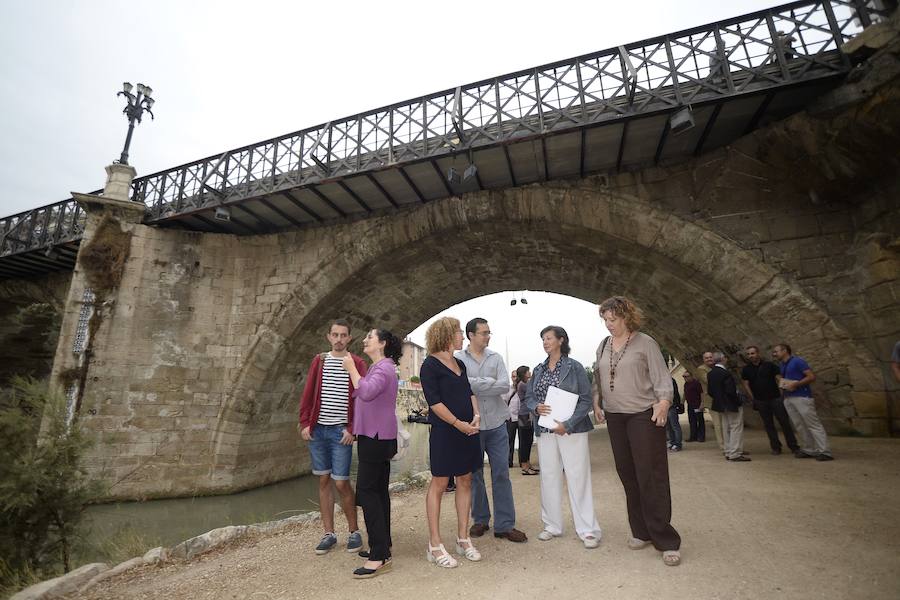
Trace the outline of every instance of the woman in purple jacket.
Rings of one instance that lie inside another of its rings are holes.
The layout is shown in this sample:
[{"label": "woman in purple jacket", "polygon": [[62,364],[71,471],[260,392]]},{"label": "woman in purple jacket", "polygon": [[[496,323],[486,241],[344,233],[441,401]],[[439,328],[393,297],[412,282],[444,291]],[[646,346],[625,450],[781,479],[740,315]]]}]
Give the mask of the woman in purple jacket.
[{"label": "woman in purple jacket", "polygon": [[360,375],[352,359],[343,361],[344,368],[348,371],[354,388],[354,414],[353,433],[356,437],[358,461],[356,500],[363,512],[370,547],[368,559],[363,566],[354,571],[354,578],[368,578],[377,576],[391,568],[390,499],[388,489],[390,470],[390,459],[396,454],[398,426],[395,411],[398,388],[398,379],[395,367],[402,353],[402,342],[388,330],[372,329],[363,340],[363,350],[373,363],[364,377]]}]

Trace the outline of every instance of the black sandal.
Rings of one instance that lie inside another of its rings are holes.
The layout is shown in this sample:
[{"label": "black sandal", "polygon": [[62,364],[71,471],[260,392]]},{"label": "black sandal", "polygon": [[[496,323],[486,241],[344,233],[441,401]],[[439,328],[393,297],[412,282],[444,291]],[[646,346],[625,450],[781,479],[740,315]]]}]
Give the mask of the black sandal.
[{"label": "black sandal", "polygon": [[355,569],[353,573],[354,578],[358,579],[373,578],[391,569],[392,565],[392,561],[388,559],[381,562],[383,563],[377,569],[370,569],[363,567]]}]

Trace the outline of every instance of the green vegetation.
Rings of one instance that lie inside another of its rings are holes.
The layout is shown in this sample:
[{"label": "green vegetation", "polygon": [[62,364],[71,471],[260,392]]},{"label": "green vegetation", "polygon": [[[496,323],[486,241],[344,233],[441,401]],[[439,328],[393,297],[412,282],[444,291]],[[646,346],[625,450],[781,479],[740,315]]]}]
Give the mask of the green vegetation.
[{"label": "green vegetation", "polygon": [[79,526],[85,505],[99,494],[99,486],[90,480],[81,464],[81,458],[91,443],[75,421],[70,428],[66,422],[65,398],[49,391],[44,383],[17,377],[12,380],[11,386],[0,393],[0,591],[7,591],[71,570],[74,546],[80,541]]}]

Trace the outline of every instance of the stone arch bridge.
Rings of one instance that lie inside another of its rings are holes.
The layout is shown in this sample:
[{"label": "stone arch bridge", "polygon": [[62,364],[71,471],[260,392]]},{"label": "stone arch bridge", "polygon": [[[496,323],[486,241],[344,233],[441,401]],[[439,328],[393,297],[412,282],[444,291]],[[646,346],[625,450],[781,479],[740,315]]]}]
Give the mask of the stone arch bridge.
[{"label": "stone arch bridge", "polygon": [[896,428],[900,394],[889,376],[888,354],[900,331],[898,130],[897,23],[889,20],[863,45],[868,60],[852,78],[810,101],[806,109],[710,150],[668,162],[460,193],[390,211],[253,235],[193,231],[144,223],[143,207],[126,200],[132,172],[115,166],[104,196],[76,195],[88,214],[65,301],[59,302],[60,274],[3,281],[4,312],[38,301],[60,308],[61,322],[50,379],[69,392],[73,413],[99,437],[89,465],[109,481],[111,498],[138,498],[228,492],[287,478],[308,470],[308,458],[295,430],[298,392],[311,355],[321,350],[323,330],[331,317],[349,317],[356,328],[381,325],[403,335],[441,309],[473,297],[509,289],[549,290],[591,301],[619,292],[633,297],[648,313],[647,330],[688,365],[705,349],[719,348],[731,353],[749,343],[765,347],[786,339],[812,364],[819,377],[814,395],[832,433],[888,435]]}]

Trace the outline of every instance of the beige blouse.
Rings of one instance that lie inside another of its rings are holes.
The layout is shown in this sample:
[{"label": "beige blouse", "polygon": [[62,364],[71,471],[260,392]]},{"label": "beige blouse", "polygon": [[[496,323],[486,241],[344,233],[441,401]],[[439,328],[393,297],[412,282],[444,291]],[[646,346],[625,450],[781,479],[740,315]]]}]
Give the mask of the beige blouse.
[{"label": "beige blouse", "polygon": [[657,342],[651,337],[638,331],[633,333],[633,337],[620,358],[621,351],[613,354],[613,361],[618,360],[615,371],[614,390],[610,392],[610,353],[612,353],[612,337],[608,338],[604,348],[603,342],[598,346],[594,374],[595,388],[599,393],[604,411],[630,414],[642,412],[649,409],[656,401],[673,399],[673,386],[671,376]]}]

